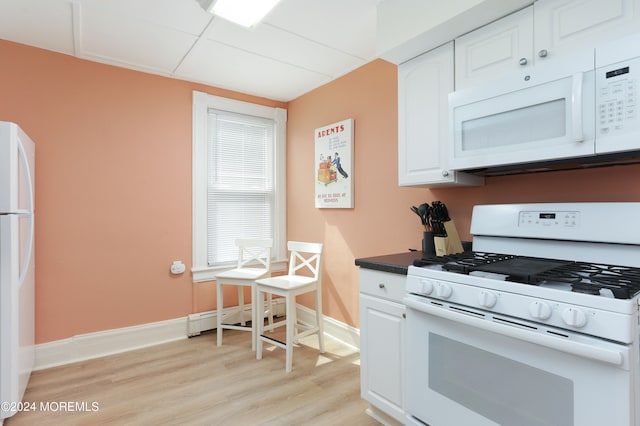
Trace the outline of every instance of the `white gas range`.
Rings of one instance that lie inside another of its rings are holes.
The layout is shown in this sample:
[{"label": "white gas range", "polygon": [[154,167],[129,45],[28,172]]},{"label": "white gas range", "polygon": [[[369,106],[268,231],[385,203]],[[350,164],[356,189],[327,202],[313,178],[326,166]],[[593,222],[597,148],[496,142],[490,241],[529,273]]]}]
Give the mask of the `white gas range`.
[{"label": "white gas range", "polygon": [[473,251],[445,258],[426,258],[409,267],[405,303],[407,307],[407,423],[435,426],[460,425],[609,425],[634,426],[640,421],[640,340],[639,336],[640,248],[640,203],[572,203],[568,204],[524,204],[475,206],[472,217]]}]

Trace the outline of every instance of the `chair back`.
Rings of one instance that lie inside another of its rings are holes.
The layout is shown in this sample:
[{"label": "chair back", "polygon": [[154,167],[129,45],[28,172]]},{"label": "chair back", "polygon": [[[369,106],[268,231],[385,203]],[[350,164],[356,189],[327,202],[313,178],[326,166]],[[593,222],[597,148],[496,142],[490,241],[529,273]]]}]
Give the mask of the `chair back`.
[{"label": "chair back", "polygon": [[321,262],[321,256],[323,248],[323,244],[319,243],[313,243],[290,241],[288,243],[288,249],[290,252],[289,275],[302,275],[299,273],[306,270],[310,272],[314,279],[319,281]]},{"label": "chair back", "polygon": [[238,261],[237,268],[242,268],[254,265],[262,265],[266,271],[270,271],[271,265],[271,251],[273,243],[272,239],[237,239],[235,242],[239,249]]}]

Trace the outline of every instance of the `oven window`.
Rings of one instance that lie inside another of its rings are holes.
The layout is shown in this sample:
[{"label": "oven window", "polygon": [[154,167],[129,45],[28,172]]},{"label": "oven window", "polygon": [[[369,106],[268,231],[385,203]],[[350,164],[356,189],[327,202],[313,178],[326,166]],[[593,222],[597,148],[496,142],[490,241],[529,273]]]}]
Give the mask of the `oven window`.
[{"label": "oven window", "polygon": [[573,403],[574,399],[573,384],[571,380],[451,339],[434,333],[429,333],[429,387],[434,391],[499,424],[506,425],[533,426],[552,425],[573,425]]}]

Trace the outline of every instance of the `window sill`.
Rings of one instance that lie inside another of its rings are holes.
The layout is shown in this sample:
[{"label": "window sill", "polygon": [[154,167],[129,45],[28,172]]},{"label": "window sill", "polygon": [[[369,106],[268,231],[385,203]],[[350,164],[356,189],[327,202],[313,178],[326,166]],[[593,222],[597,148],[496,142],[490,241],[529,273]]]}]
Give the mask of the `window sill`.
[{"label": "window sill", "polygon": [[[217,274],[224,272],[231,269],[235,269],[235,265],[231,266],[217,267],[195,267],[191,269],[193,281],[194,283],[212,281],[216,279]],[[287,260],[280,260],[278,261],[273,261],[271,264],[271,272],[287,272],[288,262]]]}]

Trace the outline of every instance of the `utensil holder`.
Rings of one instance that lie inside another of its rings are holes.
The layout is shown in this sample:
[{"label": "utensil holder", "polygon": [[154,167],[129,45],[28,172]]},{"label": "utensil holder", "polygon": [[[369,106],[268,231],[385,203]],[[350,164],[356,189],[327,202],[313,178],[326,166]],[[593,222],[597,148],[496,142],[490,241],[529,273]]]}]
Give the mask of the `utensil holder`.
[{"label": "utensil holder", "polygon": [[447,237],[434,237],[435,252],[436,256],[443,256],[453,254],[462,253],[464,250],[458,234],[457,229],[452,219],[443,223],[446,231]]},{"label": "utensil holder", "polygon": [[422,249],[423,255],[428,256],[434,257],[436,254],[434,242],[434,236],[433,232],[423,232]]}]

